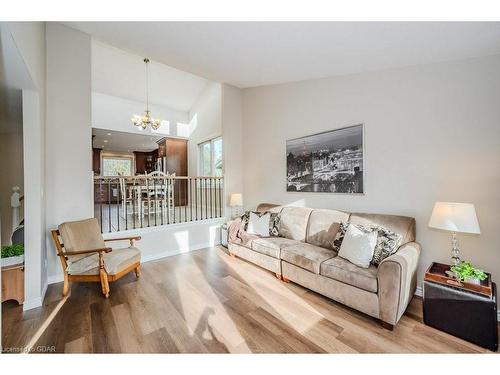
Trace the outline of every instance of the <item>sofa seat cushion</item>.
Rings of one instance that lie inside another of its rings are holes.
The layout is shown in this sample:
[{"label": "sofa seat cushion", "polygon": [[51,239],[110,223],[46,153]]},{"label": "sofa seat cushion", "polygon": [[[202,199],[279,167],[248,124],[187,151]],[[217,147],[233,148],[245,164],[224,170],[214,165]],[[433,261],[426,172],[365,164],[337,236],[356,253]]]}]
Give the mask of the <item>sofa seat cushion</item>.
[{"label": "sofa seat cushion", "polygon": [[363,268],[359,267],[345,259],[340,257],[336,257],[325,261],[321,264],[320,275],[360,288],[367,291],[375,293],[378,291],[377,272],[377,267],[370,265],[369,268]]},{"label": "sofa seat cushion", "polygon": [[[109,275],[115,275],[133,264],[141,261],[141,254],[140,250],[134,247],[127,247],[129,248],[114,249],[109,253],[103,254],[105,269]],[[90,256],[79,260],[75,262],[70,262],[67,269],[69,274],[74,275],[99,275],[99,254],[94,254]]]},{"label": "sofa seat cushion", "polygon": [[306,243],[299,243],[292,246],[288,246],[281,249],[281,259],[289,263],[319,275],[320,270],[320,266],[323,262],[336,256],[338,254],[334,251]]},{"label": "sofa seat cushion", "polygon": [[298,241],[292,240],[287,238],[279,237],[266,237],[252,240],[251,245],[251,249],[262,254],[270,256],[275,258],[280,259],[280,253],[281,249],[285,247],[294,245],[298,243]]}]

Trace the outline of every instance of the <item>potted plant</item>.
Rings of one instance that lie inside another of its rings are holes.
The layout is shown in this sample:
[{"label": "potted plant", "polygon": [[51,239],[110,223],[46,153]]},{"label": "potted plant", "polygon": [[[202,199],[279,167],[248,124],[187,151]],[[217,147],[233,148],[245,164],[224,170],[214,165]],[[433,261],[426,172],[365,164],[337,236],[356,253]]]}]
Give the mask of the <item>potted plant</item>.
[{"label": "potted plant", "polygon": [[461,281],[474,284],[481,284],[479,283],[487,278],[487,276],[485,272],[472,266],[470,262],[463,261],[458,265],[451,267],[451,271],[455,274],[456,278]]},{"label": "potted plant", "polygon": [[12,245],[2,246],[1,251],[1,263],[2,267],[5,267],[17,264],[24,263],[24,246],[21,244],[14,244]]}]

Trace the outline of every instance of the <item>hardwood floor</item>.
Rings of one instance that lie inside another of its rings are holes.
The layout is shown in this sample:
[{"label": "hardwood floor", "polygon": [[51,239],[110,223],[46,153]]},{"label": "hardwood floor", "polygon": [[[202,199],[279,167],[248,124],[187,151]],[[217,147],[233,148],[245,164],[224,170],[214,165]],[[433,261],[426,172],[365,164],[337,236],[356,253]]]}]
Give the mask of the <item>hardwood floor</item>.
[{"label": "hardwood floor", "polygon": [[[35,348],[56,352],[194,353],[374,353],[466,353],[489,352],[484,349],[424,325],[422,321],[422,307],[420,298],[414,298],[407,311],[393,331],[384,330],[378,321],[292,283],[281,282],[272,274],[240,259],[231,258],[222,247],[196,251],[143,264],[140,280],[131,274],[112,284],[109,300],[102,297],[98,284],[72,284],[71,294],[36,343]],[[3,303],[2,336],[3,350],[25,346],[61,300],[62,284],[50,285],[43,307],[25,313],[13,303]]]}]

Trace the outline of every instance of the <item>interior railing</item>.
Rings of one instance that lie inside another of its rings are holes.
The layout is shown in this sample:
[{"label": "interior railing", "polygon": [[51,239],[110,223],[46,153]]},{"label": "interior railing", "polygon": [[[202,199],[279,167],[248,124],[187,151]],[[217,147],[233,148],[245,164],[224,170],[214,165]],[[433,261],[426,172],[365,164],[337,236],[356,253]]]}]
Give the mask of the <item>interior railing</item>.
[{"label": "interior railing", "polygon": [[171,224],[190,222],[222,217],[224,213],[223,195],[223,177],[151,176],[108,177],[94,176],[94,215],[98,220],[102,233],[113,232]]}]

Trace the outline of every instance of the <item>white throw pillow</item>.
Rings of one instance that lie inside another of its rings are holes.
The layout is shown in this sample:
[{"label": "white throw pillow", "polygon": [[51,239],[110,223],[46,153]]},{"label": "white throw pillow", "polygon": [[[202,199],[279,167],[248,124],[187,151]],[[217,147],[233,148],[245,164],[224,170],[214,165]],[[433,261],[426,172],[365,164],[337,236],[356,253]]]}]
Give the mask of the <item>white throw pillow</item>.
[{"label": "white throw pillow", "polygon": [[370,231],[363,230],[350,223],[347,230],[340,248],[338,255],[339,256],[362,268],[368,268],[372,259],[377,241],[378,233],[376,230]]},{"label": "white throw pillow", "polygon": [[247,229],[247,233],[252,234],[263,236],[269,236],[269,227],[270,215],[271,214],[267,213],[259,217],[256,213],[250,212],[249,221]]}]

